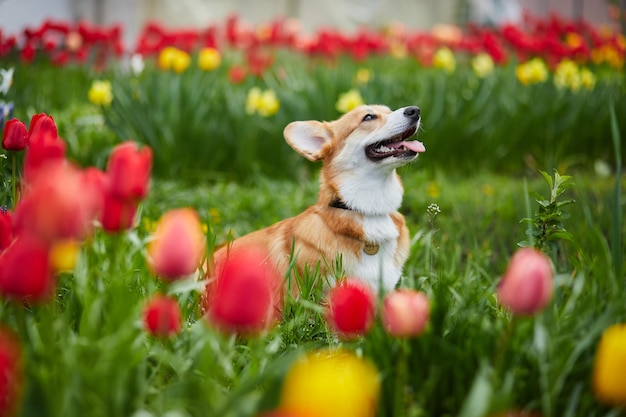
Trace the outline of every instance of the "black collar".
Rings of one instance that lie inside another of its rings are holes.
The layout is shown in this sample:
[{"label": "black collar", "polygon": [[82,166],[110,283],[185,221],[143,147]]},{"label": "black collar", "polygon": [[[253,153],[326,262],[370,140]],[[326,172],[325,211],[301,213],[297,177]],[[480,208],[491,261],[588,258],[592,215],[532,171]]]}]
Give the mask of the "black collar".
[{"label": "black collar", "polygon": [[329,206],[335,208],[347,210],[353,210],[353,209],[346,205],[339,197],[336,198],[330,202]]}]

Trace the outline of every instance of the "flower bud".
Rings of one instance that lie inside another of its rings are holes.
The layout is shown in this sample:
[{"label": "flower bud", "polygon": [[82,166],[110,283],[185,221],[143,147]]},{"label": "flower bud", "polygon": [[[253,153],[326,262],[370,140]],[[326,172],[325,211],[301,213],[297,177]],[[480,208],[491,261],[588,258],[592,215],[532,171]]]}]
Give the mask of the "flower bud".
[{"label": "flower bud", "polygon": [[501,303],[517,315],[532,315],[543,309],[551,299],[553,292],[553,274],[550,260],[545,254],[533,248],[521,248],[514,254],[500,283],[497,290],[498,297]]},{"label": "flower bud", "polygon": [[626,408],[626,323],[612,325],[604,331],[597,348],[593,370],[593,389],[596,396],[600,401],[609,405],[618,405]]},{"label": "flower bud", "polygon": [[144,308],[143,313],[143,320],[146,331],[156,337],[167,337],[176,335],[180,332],[182,325],[181,311],[178,303],[175,299],[162,295],[157,295],[149,301]]},{"label": "flower bud", "polygon": [[363,282],[355,278],[349,278],[342,281],[330,290],[327,297],[328,303],[326,319],[331,328],[337,332],[343,338],[348,339],[360,336],[366,334],[372,326],[375,316],[375,295],[371,289]]},{"label": "flower bud", "polygon": [[424,330],[428,322],[430,311],[429,301],[424,293],[408,289],[402,289],[388,293],[384,298],[381,316],[383,325],[388,334],[397,337],[410,337],[420,335]]}]

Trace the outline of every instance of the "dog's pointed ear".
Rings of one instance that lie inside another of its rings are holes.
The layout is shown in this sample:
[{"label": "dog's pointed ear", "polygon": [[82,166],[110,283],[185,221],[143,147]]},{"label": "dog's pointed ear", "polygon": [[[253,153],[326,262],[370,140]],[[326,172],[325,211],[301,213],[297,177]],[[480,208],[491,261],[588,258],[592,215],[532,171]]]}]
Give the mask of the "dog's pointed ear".
[{"label": "dog's pointed ear", "polygon": [[332,138],[324,123],[317,121],[299,121],[288,124],[284,130],[284,136],[288,144],[299,153],[311,161],[317,161],[323,158],[323,153],[324,145],[330,142]]}]

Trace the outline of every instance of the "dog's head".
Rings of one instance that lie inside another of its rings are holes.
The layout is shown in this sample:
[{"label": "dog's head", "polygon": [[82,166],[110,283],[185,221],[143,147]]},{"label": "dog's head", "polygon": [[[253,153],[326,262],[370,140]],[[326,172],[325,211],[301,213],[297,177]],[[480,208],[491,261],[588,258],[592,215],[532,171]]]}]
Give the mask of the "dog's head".
[{"label": "dog's head", "polygon": [[387,106],[373,105],[362,105],[347,113],[334,122],[304,121],[290,123],[284,130],[285,139],[291,147],[311,161],[322,160],[326,162],[333,159],[347,169],[365,164],[374,165],[380,168],[386,167],[392,170],[415,159],[418,154],[426,150],[420,141],[406,141],[417,132],[420,124],[420,108],[411,106],[392,111]]}]

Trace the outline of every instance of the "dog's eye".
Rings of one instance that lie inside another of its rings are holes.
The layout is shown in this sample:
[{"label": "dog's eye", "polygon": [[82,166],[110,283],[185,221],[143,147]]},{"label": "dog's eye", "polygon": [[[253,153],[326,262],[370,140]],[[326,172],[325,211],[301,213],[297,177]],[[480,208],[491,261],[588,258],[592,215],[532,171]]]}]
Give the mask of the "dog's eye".
[{"label": "dog's eye", "polygon": [[362,121],[369,121],[373,120],[377,118],[377,116],[372,114],[369,114],[365,115]]}]

